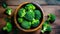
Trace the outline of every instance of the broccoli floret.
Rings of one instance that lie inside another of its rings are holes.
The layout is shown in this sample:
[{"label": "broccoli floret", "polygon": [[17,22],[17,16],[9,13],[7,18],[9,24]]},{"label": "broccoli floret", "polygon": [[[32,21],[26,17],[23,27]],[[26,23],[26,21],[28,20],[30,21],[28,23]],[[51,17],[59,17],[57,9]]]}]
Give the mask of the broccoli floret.
[{"label": "broccoli floret", "polygon": [[25,21],[24,20],[21,24],[22,28],[26,29],[30,29],[31,25],[31,22]]},{"label": "broccoli floret", "polygon": [[12,24],[9,22],[8,21],[5,27],[3,27],[3,30],[7,30],[5,31],[10,32],[12,31]]},{"label": "broccoli floret", "polygon": [[18,22],[21,23],[22,23],[24,19],[22,18],[18,18]]},{"label": "broccoli floret", "polygon": [[40,19],[41,18],[41,14],[39,10],[35,10],[35,17],[36,19]]},{"label": "broccoli floret", "polygon": [[40,21],[35,19],[33,19],[32,23],[32,27],[37,27],[39,25]]},{"label": "broccoli floret", "polygon": [[52,27],[49,25],[46,30],[47,31],[51,32],[52,31]]},{"label": "broccoli floret", "polygon": [[6,8],[5,14],[6,12],[7,15],[11,15],[12,11],[12,9],[10,8]]},{"label": "broccoli floret", "polygon": [[25,7],[26,10],[33,10],[37,8],[32,4],[27,4]]},{"label": "broccoli floret", "polygon": [[45,23],[49,24],[51,23],[47,20],[46,19]]},{"label": "broccoli floret", "polygon": [[18,14],[19,17],[24,17],[24,16],[26,13],[24,8],[20,8],[22,9],[19,9]]},{"label": "broccoli floret", "polygon": [[25,19],[30,20],[28,21],[32,21],[35,16],[35,12],[34,14],[33,10],[28,10],[30,11],[27,11],[25,15]]},{"label": "broccoli floret", "polygon": [[7,8],[7,6],[8,6],[6,2],[3,2],[2,5],[3,8]]},{"label": "broccoli floret", "polygon": [[54,22],[56,20],[56,16],[53,14],[49,14],[48,17],[47,21],[48,19],[50,22]]},{"label": "broccoli floret", "polygon": [[51,25],[45,22],[43,25],[43,29],[40,31],[43,33],[47,31],[50,32],[52,31],[52,27],[50,26]]}]

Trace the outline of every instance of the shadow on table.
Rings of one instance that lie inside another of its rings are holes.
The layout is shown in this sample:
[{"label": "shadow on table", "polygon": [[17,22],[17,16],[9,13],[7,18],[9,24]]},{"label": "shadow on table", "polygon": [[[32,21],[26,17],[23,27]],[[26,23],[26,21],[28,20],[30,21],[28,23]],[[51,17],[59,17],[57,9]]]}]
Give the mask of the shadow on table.
[{"label": "shadow on table", "polygon": [[[49,34],[51,33],[47,31],[45,32],[43,33],[45,34]],[[40,34],[44,34],[42,33],[40,32]]]}]

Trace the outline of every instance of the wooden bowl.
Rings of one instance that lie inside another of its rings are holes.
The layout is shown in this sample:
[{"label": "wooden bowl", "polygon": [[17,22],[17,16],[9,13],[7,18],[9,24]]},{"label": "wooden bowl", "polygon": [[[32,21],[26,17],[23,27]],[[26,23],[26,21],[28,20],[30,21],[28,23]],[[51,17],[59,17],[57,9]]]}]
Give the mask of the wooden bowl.
[{"label": "wooden bowl", "polygon": [[[41,28],[42,28],[42,25],[44,21],[43,14],[42,10],[43,11],[39,4],[38,4],[34,2],[25,2],[21,4],[17,7],[17,8],[14,14],[14,22],[19,29],[25,32],[31,32],[36,31]],[[38,7],[40,11],[41,10],[42,16],[41,21],[38,27],[34,28],[35,29],[30,29],[28,30],[24,29],[21,27],[20,26],[17,22],[17,18],[16,18],[18,10],[24,5],[29,4],[27,3],[31,3],[35,5],[36,7],[37,5],[37,9]]]}]

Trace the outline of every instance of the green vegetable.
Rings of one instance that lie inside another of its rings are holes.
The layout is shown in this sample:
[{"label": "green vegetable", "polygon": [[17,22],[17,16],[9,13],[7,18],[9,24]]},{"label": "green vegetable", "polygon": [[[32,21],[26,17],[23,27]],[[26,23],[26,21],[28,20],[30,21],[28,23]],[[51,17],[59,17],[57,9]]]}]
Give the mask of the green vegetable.
[{"label": "green vegetable", "polygon": [[22,23],[24,19],[22,18],[18,18],[18,22],[21,23]]},{"label": "green vegetable", "polygon": [[35,19],[33,19],[32,23],[32,27],[37,27],[39,25],[40,21]]},{"label": "green vegetable", "polygon": [[35,17],[36,19],[40,19],[41,18],[41,14],[39,10],[35,10]]},{"label": "green vegetable", "polygon": [[18,13],[19,17],[24,17],[24,16],[26,13],[24,8],[20,8],[22,9],[19,9]]},{"label": "green vegetable", "polygon": [[50,25],[50,23],[49,25],[46,21],[43,25],[43,29],[40,31],[43,33],[47,31],[50,32],[52,31],[52,27]]},{"label": "green vegetable", "polygon": [[[19,22],[21,27],[25,29],[29,29],[33,27],[34,28],[38,26],[39,26],[40,22],[39,20],[41,17],[41,15],[40,10],[35,10],[36,8],[34,5],[29,3],[30,4],[27,4],[18,11],[18,17],[19,15],[18,19],[18,23]],[[24,19],[25,19],[25,20],[24,21]]]},{"label": "green vegetable", "polygon": [[52,31],[52,27],[49,25],[46,30],[47,31],[51,32]]},{"label": "green vegetable", "polygon": [[46,20],[45,23],[50,24],[48,20]]},{"label": "green vegetable", "polygon": [[54,22],[56,20],[56,16],[53,14],[49,14],[48,17],[47,21],[48,19],[50,22]]},{"label": "green vegetable", "polygon": [[4,12],[8,15],[11,15],[12,11],[12,9],[10,8],[6,8],[6,12]]},{"label": "green vegetable", "polygon": [[12,26],[10,22],[7,22],[6,26],[2,28],[4,29],[2,30],[6,30],[7,32],[11,32],[12,30]]},{"label": "green vegetable", "polygon": [[3,8],[7,8],[7,6],[6,2],[3,2],[2,5]]},{"label": "green vegetable", "polygon": [[26,29],[30,29],[31,25],[31,22],[25,21],[24,20],[21,24],[22,28]]},{"label": "green vegetable", "polygon": [[37,8],[32,4],[27,4],[25,7],[26,10],[33,10]]},{"label": "green vegetable", "polygon": [[26,12],[25,19],[30,20],[28,21],[32,21],[35,16],[35,12],[34,14],[33,10],[28,10],[30,11]]}]

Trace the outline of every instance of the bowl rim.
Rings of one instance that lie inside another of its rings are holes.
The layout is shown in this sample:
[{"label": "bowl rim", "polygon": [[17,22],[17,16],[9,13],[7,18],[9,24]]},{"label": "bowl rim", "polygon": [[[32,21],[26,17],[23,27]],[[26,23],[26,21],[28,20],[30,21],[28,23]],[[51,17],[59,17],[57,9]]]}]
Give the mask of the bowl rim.
[{"label": "bowl rim", "polygon": [[[28,3],[32,3],[30,2],[24,2],[18,6],[15,11],[14,16],[14,22],[18,28],[19,29],[25,32],[31,32],[36,31],[41,28],[43,23],[44,23],[44,18],[43,16],[42,21],[39,25],[39,26],[33,29],[29,29],[29,30],[24,29],[21,27],[20,26],[17,22],[16,19],[16,15],[18,11],[21,7],[23,5]],[[42,10],[43,11],[41,7],[40,6],[41,12]],[[43,13],[44,12],[42,12],[42,13]]]}]

